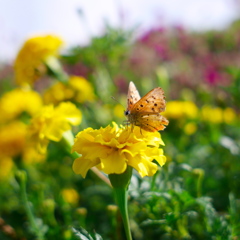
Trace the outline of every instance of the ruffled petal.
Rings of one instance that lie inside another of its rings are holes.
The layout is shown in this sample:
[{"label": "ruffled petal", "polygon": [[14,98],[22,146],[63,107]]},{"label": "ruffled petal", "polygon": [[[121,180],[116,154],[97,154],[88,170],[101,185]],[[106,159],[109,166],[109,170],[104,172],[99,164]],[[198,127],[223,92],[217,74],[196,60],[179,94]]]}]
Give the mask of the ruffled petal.
[{"label": "ruffled petal", "polygon": [[118,174],[123,173],[126,169],[127,167],[126,158],[125,158],[120,155],[118,150],[113,149],[109,155],[108,153],[108,156],[104,158],[101,158],[101,160],[99,168],[105,172],[106,174],[110,174],[114,173]]},{"label": "ruffled petal", "polygon": [[76,174],[80,174],[81,175],[85,178],[87,173],[89,169],[95,166],[99,163],[99,159],[95,159],[95,161],[94,161],[81,157],[76,159],[75,160],[73,164],[73,170]]},{"label": "ruffled petal", "polygon": [[139,155],[135,157],[128,157],[128,164],[137,170],[141,177],[147,176],[151,176],[155,174],[158,168],[156,164],[148,160],[142,156]]},{"label": "ruffled petal", "polygon": [[59,116],[72,125],[76,125],[80,124],[80,123],[82,119],[82,115],[80,111],[79,111],[75,105],[70,102],[63,102],[63,103],[59,105],[55,112],[55,117],[57,117]]},{"label": "ruffled petal", "polygon": [[163,150],[161,149],[154,149],[154,154],[153,152],[154,156],[153,156],[156,161],[161,165],[159,166],[163,166],[166,162],[166,158],[163,153]]},{"label": "ruffled petal", "polygon": [[72,129],[71,128],[70,124],[63,120],[57,120],[59,121],[50,122],[47,126],[46,124],[42,133],[50,140],[55,141],[57,142],[61,140],[62,137],[64,132],[70,129]]},{"label": "ruffled petal", "polygon": [[157,132],[147,132],[137,127],[131,128],[118,127],[114,122],[113,127],[109,126],[105,128],[101,128],[98,130],[94,130],[90,128],[84,130],[77,135],[72,150],[77,152],[83,156],[83,159],[87,159],[96,162],[97,159],[100,159],[97,167],[105,173],[108,174],[114,173],[119,174],[123,173],[126,169],[128,165],[136,169],[142,177],[147,176],[151,176],[158,170],[158,165],[152,161],[155,159],[161,166],[165,163],[166,159],[161,148],[160,150],[158,145],[163,144],[160,134]]},{"label": "ruffled petal", "polygon": [[123,148],[121,152],[123,153],[127,153],[131,155],[133,157],[137,155],[144,150],[145,150],[145,146],[146,147],[144,143],[145,142],[138,142],[140,143],[136,143],[126,147],[124,149]]}]

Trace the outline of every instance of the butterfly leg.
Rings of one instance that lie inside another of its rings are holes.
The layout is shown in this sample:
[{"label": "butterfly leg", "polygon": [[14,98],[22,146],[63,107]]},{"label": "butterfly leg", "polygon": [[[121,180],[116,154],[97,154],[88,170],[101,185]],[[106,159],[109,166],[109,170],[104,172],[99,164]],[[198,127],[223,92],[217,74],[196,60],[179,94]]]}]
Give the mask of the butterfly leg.
[{"label": "butterfly leg", "polygon": [[133,132],[134,126],[135,125],[131,124],[131,132]]},{"label": "butterfly leg", "polygon": [[130,122],[127,120],[125,120],[121,123],[124,125],[130,125]]}]

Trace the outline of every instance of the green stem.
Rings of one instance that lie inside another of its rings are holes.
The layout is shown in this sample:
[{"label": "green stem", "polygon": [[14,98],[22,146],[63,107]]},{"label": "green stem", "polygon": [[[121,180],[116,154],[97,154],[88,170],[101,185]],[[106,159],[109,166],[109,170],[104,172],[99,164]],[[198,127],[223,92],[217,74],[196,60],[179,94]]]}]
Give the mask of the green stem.
[{"label": "green stem", "polygon": [[128,192],[126,188],[113,188],[113,189],[116,199],[122,218],[126,235],[127,239],[128,240],[132,240],[132,238],[130,228],[128,213],[128,203],[127,199],[128,195]]},{"label": "green stem", "polygon": [[[71,152],[71,149],[74,143],[74,137],[72,132],[70,131],[72,130],[70,130],[65,132],[64,131],[63,136],[60,142],[60,143],[64,149],[68,152]],[[73,157],[77,157],[77,152],[76,154],[75,152],[76,155]]]},{"label": "green stem", "polygon": [[19,180],[20,186],[20,191],[22,200],[27,216],[32,230],[37,237],[38,240],[42,240],[44,239],[43,235],[36,222],[28,200],[26,189],[26,181],[27,179],[26,172],[22,171],[18,171],[16,174],[17,179]]},{"label": "green stem", "polygon": [[199,169],[197,168],[193,170],[193,173],[196,175],[197,179],[196,185],[197,193],[197,197],[201,197],[202,193],[202,184],[204,176],[204,171],[203,169]]},{"label": "green stem", "polygon": [[154,191],[155,184],[158,173],[157,173],[153,175],[151,183],[151,189],[150,187],[151,191]]},{"label": "green stem", "polygon": [[121,174],[109,174],[109,179],[113,187],[114,194],[121,214],[125,230],[126,234],[127,240],[132,240],[132,238],[130,228],[128,213],[128,203],[127,199],[128,195],[128,187],[131,179],[132,173],[132,167],[128,166],[125,172]]},{"label": "green stem", "polygon": [[44,62],[48,69],[49,74],[54,76],[57,80],[65,84],[67,84],[69,76],[68,78],[68,76],[63,70],[61,65],[57,58],[53,56],[51,56],[46,59],[45,60]]}]

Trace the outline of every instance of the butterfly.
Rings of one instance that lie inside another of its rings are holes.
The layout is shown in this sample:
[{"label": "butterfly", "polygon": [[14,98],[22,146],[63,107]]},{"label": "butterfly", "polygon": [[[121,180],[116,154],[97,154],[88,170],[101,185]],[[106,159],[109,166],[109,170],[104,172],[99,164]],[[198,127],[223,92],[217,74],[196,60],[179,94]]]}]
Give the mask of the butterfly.
[{"label": "butterfly", "polygon": [[169,121],[163,116],[159,114],[165,111],[166,105],[165,97],[164,92],[160,87],[155,88],[149,92],[143,97],[141,98],[137,89],[133,82],[130,82],[129,85],[127,100],[127,110],[123,113],[128,117],[127,123],[137,126],[149,132],[153,132],[165,129],[164,125],[168,125]]}]

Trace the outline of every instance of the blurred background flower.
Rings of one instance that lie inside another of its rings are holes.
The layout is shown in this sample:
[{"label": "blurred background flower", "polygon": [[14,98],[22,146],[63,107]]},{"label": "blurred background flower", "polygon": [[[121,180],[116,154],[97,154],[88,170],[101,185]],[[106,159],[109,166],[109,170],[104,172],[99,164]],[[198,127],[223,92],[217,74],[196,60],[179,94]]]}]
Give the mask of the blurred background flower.
[{"label": "blurred background flower", "polygon": [[182,119],[180,118],[196,119],[198,116],[198,109],[196,105],[192,102],[188,101],[169,101],[171,102],[167,102],[166,111],[162,114],[165,116],[170,119]]},{"label": "blurred background flower", "polygon": [[79,201],[80,197],[78,193],[75,189],[69,188],[67,189],[63,189],[61,193],[64,200],[66,202],[73,205],[77,205],[78,201]]},{"label": "blurred background flower", "polygon": [[42,153],[46,153],[47,147],[50,140],[58,142],[62,139],[63,135],[66,131],[71,130],[71,126],[79,125],[82,119],[82,115],[80,110],[73,104],[69,102],[61,102],[58,106],[54,108],[53,105],[47,105],[42,108],[32,119],[28,129],[28,136],[31,142],[35,143],[38,150]]},{"label": "blurred background flower", "polygon": [[16,156],[21,153],[25,146],[26,142],[26,136],[27,132],[26,125],[23,123],[19,121],[15,121],[5,125],[3,125],[0,130],[0,155],[6,157],[11,157]]},{"label": "blurred background flower", "polygon": [[3,123],[13,120],[18,119],[25,118],[25,121],[26,119],[31,117],[36,113],[37,113],[42,106],[42,99],[39,93],[31,90],[29,89],[23,89],[17,88],[13,90],[5,93],[0,99],[0,109],[1,115],[0,122]]},{"label": "blurred background flower", "polygon": [[95,98],[94,90],[92,84],[84,78],[83,77],[75,76],[71,76],[66,84],[59,82],[50,87],[44,94],[43,98],[45,104],[50,104],[52,103],[56,105],[57,104],[63,101],[73,101],[79,103],[90,102],[94,100]]},{"label": "blurred background flower", "polygon": [[11,176],[12,172],[12,168],[14,167],[14,163],[12,159],[9,157],[2,157],[1,155],[0,160],[0,182],[3,181],[7,179]]},{"label": "blurred background flower", "polygon": [[15,76],[17,85],[23,86],[28,85],[32,86],[40,77],[45,75],[47,70],[47,65],[49,58],[57,57],[60,46],[63,44],[62,40],[58,37],[50,35],[44,36],[39,36],[28,39],[24,44],[20,50],[17,56],[14,64]]}]

